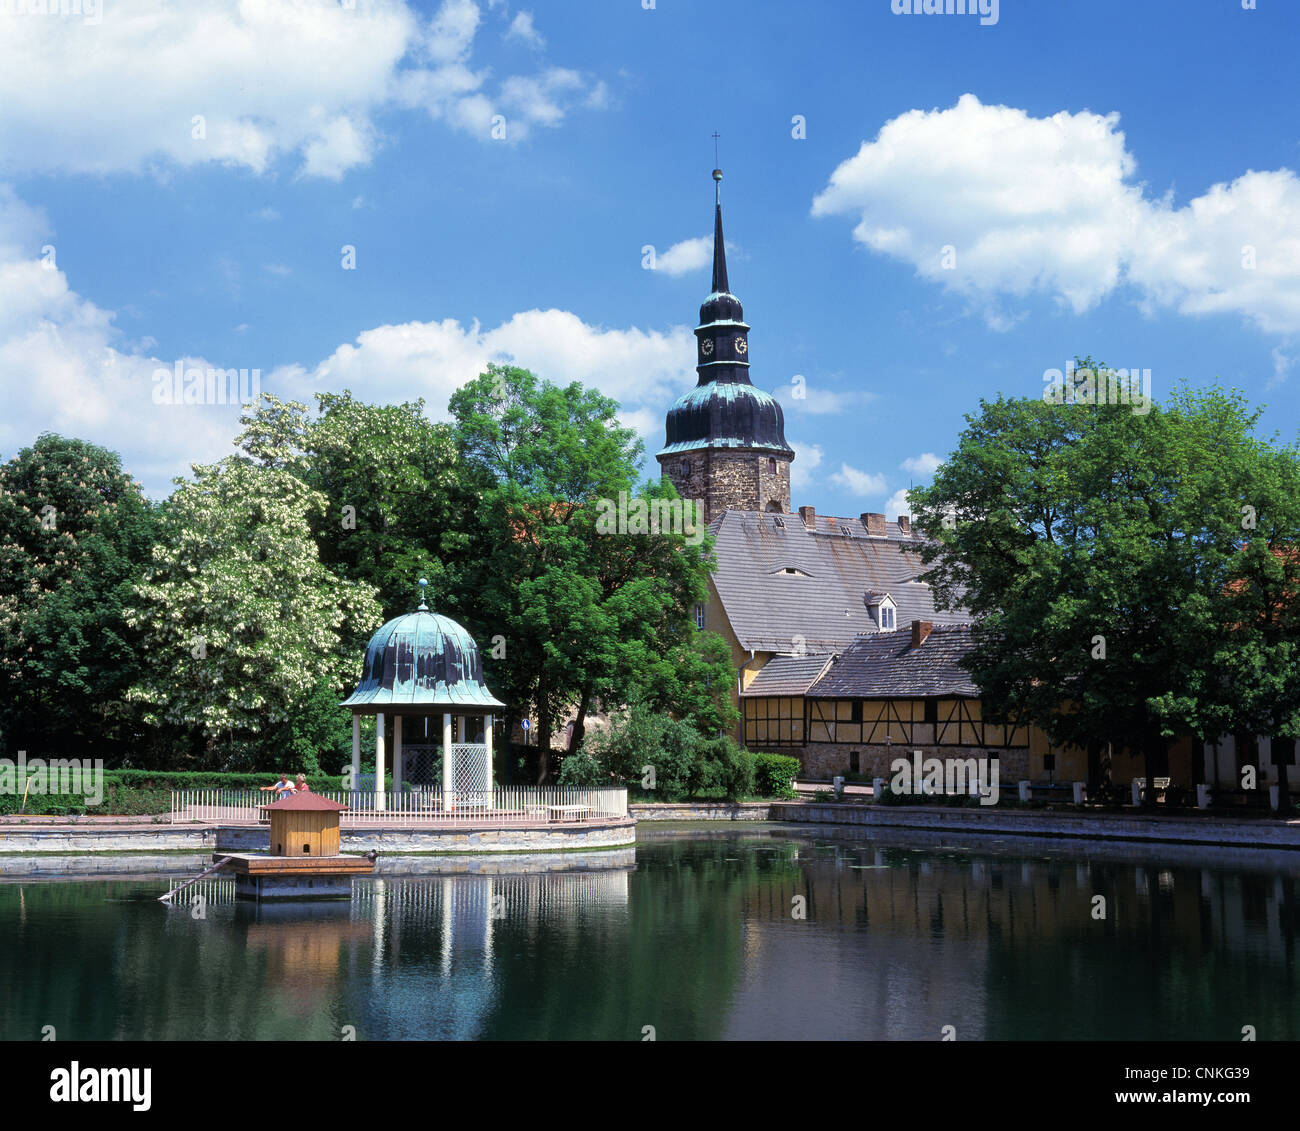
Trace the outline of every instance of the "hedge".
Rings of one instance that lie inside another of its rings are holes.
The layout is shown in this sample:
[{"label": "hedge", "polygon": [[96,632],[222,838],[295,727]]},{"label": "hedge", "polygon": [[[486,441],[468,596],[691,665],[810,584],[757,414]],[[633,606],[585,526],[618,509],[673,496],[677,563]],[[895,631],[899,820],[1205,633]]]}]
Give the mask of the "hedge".
[{"label": "hedge", "polygon": [[801,763],[797,757],[757,751],[754,755],[755,773],[755,792],[762,798],[794,798],[796,793],[791,782],[801,773]]},{"label": "hedge", "polygon": [[[0,794],[0,814],[81,815],[154,815],[170,813],[172,790],[222,789],[248,790],[271,784],[276,777],[272,774],[201,772],[175,772],[140,770],[105,770],[103,776],[103,799],[100,805],[90,806],[83,794],[51,794],[28,791],[25,803],[22,792]],[[342,786],[340,778],[328,775],[312,775],[306,780],[314,791],[336,790]]]}]

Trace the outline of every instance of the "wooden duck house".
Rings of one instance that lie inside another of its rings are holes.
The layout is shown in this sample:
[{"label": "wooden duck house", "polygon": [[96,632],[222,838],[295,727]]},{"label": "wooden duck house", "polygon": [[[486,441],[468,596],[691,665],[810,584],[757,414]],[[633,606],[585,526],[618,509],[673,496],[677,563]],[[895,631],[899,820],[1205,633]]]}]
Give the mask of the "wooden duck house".
[{"label": "wooden duck house", "polygon": [[339,855],[340,837],[340,814],[347,806],[312,793],[297,793],[264,807],[270,817],[270,855],[277,857],[333,857]]}]

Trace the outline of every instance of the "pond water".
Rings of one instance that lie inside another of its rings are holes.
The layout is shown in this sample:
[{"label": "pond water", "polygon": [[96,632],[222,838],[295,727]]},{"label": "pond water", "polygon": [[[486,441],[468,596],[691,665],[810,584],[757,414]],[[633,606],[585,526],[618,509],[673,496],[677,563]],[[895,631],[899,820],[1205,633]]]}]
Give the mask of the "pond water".
[{"label": "pond water", "polygon": [[351,902],[276,907],[235,903],[231,881],[202,882],[203,904],[160,905],[166,877],[61,880],[0,878],[0,1039],[34,1039],[52,1025],[59,1039],[338,1039],[352,1031],[358,1040],[458,1038],[642,1040],[652,1026],[656,1039],[937,1039],[946,1025],[961,1039],[1240,1039],[1243,1025],[1254,1025],[1260,1040],[1299,1040],[1297,855],[1020,840],[999,841],[765,827],[746,831],[648,830],[632,855],[583,858],[585,868],[540,874],[383,876],[356,882]]}]

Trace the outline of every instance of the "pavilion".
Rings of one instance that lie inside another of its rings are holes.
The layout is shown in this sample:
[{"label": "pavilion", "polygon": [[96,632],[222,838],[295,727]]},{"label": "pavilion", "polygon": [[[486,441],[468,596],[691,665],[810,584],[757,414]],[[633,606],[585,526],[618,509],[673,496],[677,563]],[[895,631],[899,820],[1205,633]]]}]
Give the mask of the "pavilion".
[{"label": "pavilion", "polygon": [[[446,804],[454,798],[473,804],[490,805],[493,786],[493,710],[505,707],[484,684],[480,653],[474,640],[463,627],[451,619],[429,611],[424,595],[427,580],[420,578],[421,598],[417,611],[388,621],[372,636],[366,652],[362,678],[352,695],[341,704],[352,711],[352,789],[358,790],[360,779],[360,717],[373,714],[376,718],[374,809],[386,810],[385,781],[387,747],[385,737],[386,721],[391,718],[393,792],[401,798],[407,785],[430,788],[440,785]],[[433,781],[432,765],[441,750],[441,782]],[[433,742],[441,719],[441,745]]]}]

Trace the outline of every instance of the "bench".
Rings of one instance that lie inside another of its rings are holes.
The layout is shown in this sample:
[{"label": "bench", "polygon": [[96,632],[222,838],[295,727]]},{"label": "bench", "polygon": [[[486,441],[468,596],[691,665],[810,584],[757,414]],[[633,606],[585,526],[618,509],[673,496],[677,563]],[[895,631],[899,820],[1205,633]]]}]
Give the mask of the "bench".
[{"label": "bench", "polygon": [[566,805],[551,805],[547,806],[549,820],[553,822],[568,820],[577,821],[584,820],[591,814],[592,810],[591,806],[572,804]]}]

